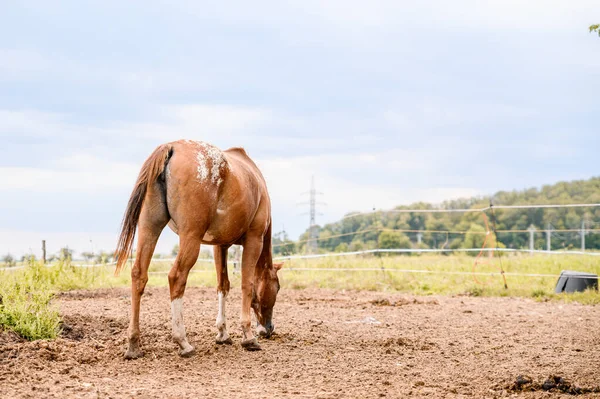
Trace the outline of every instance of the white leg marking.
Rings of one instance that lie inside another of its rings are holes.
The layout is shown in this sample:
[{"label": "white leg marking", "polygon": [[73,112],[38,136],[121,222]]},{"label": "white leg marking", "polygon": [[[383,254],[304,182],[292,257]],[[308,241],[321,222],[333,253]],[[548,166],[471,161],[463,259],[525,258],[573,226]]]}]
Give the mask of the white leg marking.
[{"label": "white leg marking", "polygon": [[172,317],[172,333],[174,341],[179,345],[183,352],[187,353],[193,349],[187,340],[185,331],[185,327],[183,319],[183,302],[182,298],[177,298],[172,301],[171,305]]},{"label": "white leg marking", "polygon": [[173,337],[176,342],[179,343],[185,339],[185,327],[183,319],[182,308],[183,303],[182,298],[178,298],[173,300],[171,304],[172,318],[172,327]]},{"label": "white leg marking", "polygon": [[226,304],[226,294],[220,291],[218,293],[219,304],[218,307],[218,314],[216,320],[216,326],[218,330],[217,334],[216,339],[218,343],[231,343],[229,335],[227,331],[226,322],[226,310],[225,312]]},{"label": "white leg marking", "polygon": [[226,326],[226,321],[225,300],[226,297],[223,292],[218,292],[218,313],[216,321],[216,325],[219,330],[220,331],[224,330]]}]

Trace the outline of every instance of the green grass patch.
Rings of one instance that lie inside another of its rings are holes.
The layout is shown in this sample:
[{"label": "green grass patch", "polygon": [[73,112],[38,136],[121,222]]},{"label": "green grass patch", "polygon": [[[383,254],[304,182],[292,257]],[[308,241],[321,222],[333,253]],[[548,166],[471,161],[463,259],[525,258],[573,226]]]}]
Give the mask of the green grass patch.
[{"label": "green grass patch", "polygon": [[[31,263],[23,271],[9,272],[4,272],[0,281],[0,326],[6,329],[14,331],[21,336],[30,340],[53,338],[59,333],[60,318],[58,312],[50,303],[54,293],[53,285],[48,283],[49,270],[36,263]],[[58,272],[53,271],[53,276]]]},{"label": "green grass patch", "polygon": [[[540,300],[552,300],[575,301],[586,304],[600,304],[600,296],[597,290],[591,290],[581,293],[555,295],[554,290],[558,276],[562,270],[574,270],[600,274],[600,256],[552,255],[505,254],[502,259],[485,257],[476,264],[473,257],[462,255],[443,256],[437,255],[405,256],[365,256],[311,259],[288,260],[280,274],[283,287],[300,288],[312,287],[340,289],[354,289],[409,292],[418,295],[436,294],[441,295],[495,296],[531,297]],[[505,271],[507,289],[500,273],[500,267]]]},{"label": "green grass patch", "polygon": [[64,262],[60,262],[52,267],[47,267],[38,262],[31,262],[19,270],[6,271],[0,272],[0,328],[14,331],[25,339],[31,340],[56,338],[60,331],[60,318],[57,308],[51,303],[56,292],[107,286],[114,282],[121,285],[127,284],[127,279],[110,279],[107,268],[88,268],[76,267]]},{"label": "green grass patch", "polygon": [[[412,256],[364,256],[293,260],[286,261],[283,270],[279,273],[282,287],[286,289],[319,288],[403,292],[419,295],[450,295],[527,297],[542,301],[554,300],[594,305],[600,304],[600,295],[597,290],[566,294],[555,294],[554,289],[558,276],[562,270],[576,270],[600,275],[600,257],[568,255],[555,256],[539,255],[516,255],[508,254],[500,260],[496,258],[484,258],[481,264],[474,265],[474,257],[457,255],[447,256],[432,255]],[[48,268],[35,262],[20,270],[0,272],[0,328],[13,330],[28,340],[55,338],[60,331],[60,317],[51,299],[57,292],[81,289],[124,287],[130,284],[130,266],[129,262],[119,277],[113,277],[114,266],[76,267],[63,262]],[[216,287],[216,277],[213,264],[209,262],[198,262],[188,278],[188,286]],[[168,286],[167,274],[172,265],[170,261],[154,260],[150,267],[149,286]],[[229,274],[232,287],[239,290],[241,275],[229,264]],[[506,274],[507,289],[499,272],[500,263]]]}]

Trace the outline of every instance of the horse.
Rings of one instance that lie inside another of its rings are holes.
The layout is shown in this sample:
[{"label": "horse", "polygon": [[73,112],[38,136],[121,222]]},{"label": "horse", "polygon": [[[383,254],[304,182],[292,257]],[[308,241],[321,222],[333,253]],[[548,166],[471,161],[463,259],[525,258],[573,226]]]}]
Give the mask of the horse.
[{"label": "horse", "polygon": [[225,303],[230,287],[227,269],[227,253],[230,245],[243,245],[241,272],[242,308],[241,313],[242,347],[247,350],[261,350],[260,346],[251,328],[251,309],[254,310],[257,322],[256,331],[259,336],[268,338],[274,330],[272,319],[273,309],[280,286],[277,274],[282,265],[273,263],[271,240],[271,204],[264,177],[243,148],[232,148],[222,151],[210,143],[188,140],[181,140],[159,145],[143,164],[126,208],[117,245],[115,275],[118,275],[131,253],[137,227],[138,237],[136,255],[131,271],[131,316],[128,331],[128,348],[124,356],[128,360],[144,356],[140,346],[140,329],[139,325],[140,303],[148,278],[148,269],[159,236],[167,224],[179,237],[180,249],[168,276],[171,303],[172,337],[179,347],[179,356],[191,357],[196,351],[186,338],[182,302],[189,272],[197,261],[201,244],[213,245],[217,280],[218,307],[216,343],[221,344],[233,343],[226,328]]}]

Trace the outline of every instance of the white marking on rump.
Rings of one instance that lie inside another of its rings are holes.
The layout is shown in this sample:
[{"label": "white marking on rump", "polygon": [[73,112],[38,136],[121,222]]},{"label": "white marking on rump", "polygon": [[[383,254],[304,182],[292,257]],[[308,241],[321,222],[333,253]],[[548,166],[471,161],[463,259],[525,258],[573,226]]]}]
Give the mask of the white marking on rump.
[{"label": "white marking on rump", "polygon": [[227,167],[227,163],[221,150],[210,144],[203,142],[197,142],[199,149],[196,156],[197,168],[197,177],[200,182],[203,182],[209,178],[212,183],[219,185],[222,183],[221,172],[223,168]]},{"label": "white marking on rump", "polygon": [[197,159],[196,157],[197,165],[197,177],[200,182],[203,182],[208,176],[207,160],[202,150],[199,150],[197,154]]},{"label": "white marking on rump", "polygon": [[173,337],[176,342],[181,343],[186,340],[185,331],[185,327],[183,319],[182,308],[183,303],[181,298],[176,298],[171,302],[172,322],[172,327]]},{"label": "white marking on rump", "polygon": [[223,331],[226,327],[226,322],[225,305],[226,301],[225,300],[226,296],[222,291],[218,291],[218,313],[216,321],[216,327],[221,331]]}]

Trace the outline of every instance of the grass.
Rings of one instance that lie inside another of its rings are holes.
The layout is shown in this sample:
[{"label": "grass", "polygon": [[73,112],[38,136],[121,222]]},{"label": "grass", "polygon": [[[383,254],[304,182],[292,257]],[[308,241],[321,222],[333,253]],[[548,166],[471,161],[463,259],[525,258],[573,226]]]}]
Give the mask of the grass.
[{"label": "grass", "polygon": [[[552,300],[575,301],[587,304],[600,304],[600,295],[594,290],[582,293],[564,294],[553,294],[557,278],[562,270],[575,270],[600,274],[600,257],[590,256],[564,255],[557,256],[539,255],[506,254],[501,258],[484,259],[474,267],[475,258],[467,255],[373,256],[335,257],[286,261],[279,275],[283,289],[319,288],[408,292],[418,295],[453,295],[529,297],[539,300]],[[212,263],[197,263],[190,275],[188,285],[214,287],[217,283]],[[171,266],[171,262],[155,261],[151,264],[149,286],[167,286],[166,274]],[[240,276],[230,264],[229,268],[232,287],[240,287]],[[507,289],[499,272],[500,264],[506,274]],[[513,274],[532,274],[549,276],[522,276]],[[473,272],[483,274],[473,276]],[[129,271],[123,271],[124,276]]]},{"label": "grass", "polygon": [[23,270],[16,273],[10,272],[5,272],[0,281],[0,326],[12,330],[23,337],[32,340],[44,338],[53,338],[58,334],[60,319],[58,312],[50,303],[54,293],[53,284],[62,269],[62,264],[55,269],[45,268],[37,263],[32,263]]},{"label": "grass", "polygon": [[24,338],[30,340],[55,338],[60,332],[61,321],[58,310],[52,303],[52,299],[57,292],[106,286],[113,284],[124,285],[128,283],[126,278],[112,278],[112,273],[105,268],[90,268],[76,267],[64,262],[60,262],[51,267],[47,267],[39,262],[31,262],[22,269],[0,272],[0,329],[12,330]]},{"label": "grass", "polygon": [[[593,305],[600,304],[600,294],[595,290],[566,294],[555,294],[553,290],[561,270],[575,270],[600,274],[600,257],[568,255],[506,255],[501,258],[486,259],[474,267],[475,258],[465,255],[371,256],[290,260],[286,262],[279,276],[283,289],[319,288],[407,292],[417,295],[455,295],[528,297],[540,301],[555,300]],[[78,289],[86,289],[129,286],[129,264],[119,277],[113,277],[114,266],[100,266],[92,268],[76,267],[63,263],[48,268],[38,263],[32,263],[20,270],[0,272],[0,327],[12,330],[27,339],[55,338],[60,333],[60,317],[51,299],[57,292]],[[216,277],[213,264],[209,262],[198,262],[189,277],[188,286],[216,287]],[[167,261],[153,260],[150,270],[148,286],[168,286],[167,274],[172,264]],[[240,274],[229,265],[231,285],[236,289],[240,286]],[[507,289],[499,272],[500,263],[506,274]],[[522,276],[521,274],[549,275],[545,276]]]},{"label": "grass", "polygon": [[[303,260],[294,260],[283,266],[289,270],[281,275],[285,285],[295,288],[314,287],[342,289],[342,288],[409,292],[420,295],[438,294],[443,295],[501,296],[530,297],[540,299],[562,299],[568,301],[576,300],[580,302],[594,304],[600,302],[600,297],[597,291],[573,294],[554,294],[554,289],[558,276],[562,270],[575,270],[600,274],[600,257],[569,255],[554,256],[540,255],[516,255],[482,259],[480,264],[474,266],[475,258],[465,255],[442,256],[436,255],[425,255],[421,256],[401,256],[334,258]],[[500,273],[500,264],[505,272],[507,289]],[[521,276],[520,274],[548,275],[546,276]],[[371,271],[355,271],[360,268],[374,269]],[[335,269],[351,269],[341,271]]]}]

